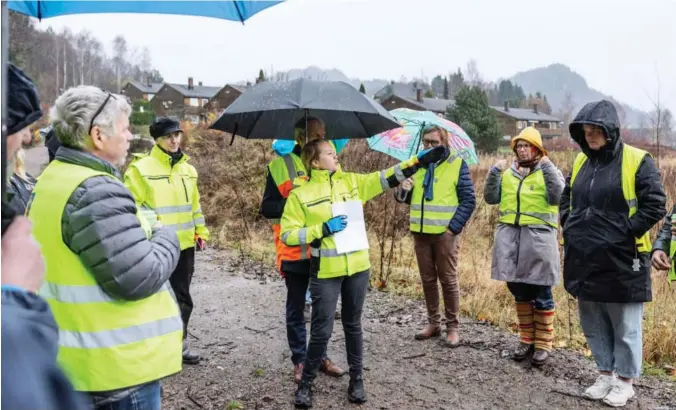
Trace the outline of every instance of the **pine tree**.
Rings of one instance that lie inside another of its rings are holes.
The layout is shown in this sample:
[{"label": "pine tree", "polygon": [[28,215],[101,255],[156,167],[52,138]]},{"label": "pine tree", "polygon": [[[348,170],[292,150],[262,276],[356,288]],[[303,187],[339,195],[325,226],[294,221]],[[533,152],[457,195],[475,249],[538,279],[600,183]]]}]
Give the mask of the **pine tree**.
[{"label": "pine tree", "polygon": [[452,121],[459,125],[469,136],[473,141],[477,150],[492,152],[496,151],[500,144],[500,133],[495,115],[488,103],[488,99],[486,94],[480,87],[474,86],[464,86],[457,93],[455,97],[455,106],[450,106],[447,112],[447,117]]},{"label": "pine tree", "polygon": [[449,99],[449,85],[448,78],[446,77],[444,77],[443,92],[443,98],[447,100]]},{"label": "pine tree", "polygon": [[366,94],[366,92],[365,87],[363,83],[361,83],[359,88],[359,92],[363,93],[361,94]]}]

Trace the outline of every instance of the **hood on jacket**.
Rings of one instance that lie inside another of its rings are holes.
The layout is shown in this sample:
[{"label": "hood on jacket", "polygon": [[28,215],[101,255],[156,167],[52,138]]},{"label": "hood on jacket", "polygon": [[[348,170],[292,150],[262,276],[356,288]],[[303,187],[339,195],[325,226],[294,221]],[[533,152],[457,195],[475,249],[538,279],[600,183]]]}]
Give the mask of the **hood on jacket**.
[{"label": "hood on jacket", "polygon": [[8,63],[7,73],[8,77],[7,86],[10,91],[7,96],[7,135],[15,134],[36,121],[42,117],[43,113],[40,106],[38,90],[32,80],[20,69],[11,63]]},{"label": "hood on jacket", "polygon": [[600,100],[602,101],[590,102],[583,106],[569,126],[569,131],[572,138],[581,148],[582,152],[588,156],[596,156],[595,152],[590,149],[585,139],[584,126],[586,124],[599,126],[605,134],[608,144],[599,151],[610,152],[614,151],[621,141],[619,116],[613,103],[607,100]]}]

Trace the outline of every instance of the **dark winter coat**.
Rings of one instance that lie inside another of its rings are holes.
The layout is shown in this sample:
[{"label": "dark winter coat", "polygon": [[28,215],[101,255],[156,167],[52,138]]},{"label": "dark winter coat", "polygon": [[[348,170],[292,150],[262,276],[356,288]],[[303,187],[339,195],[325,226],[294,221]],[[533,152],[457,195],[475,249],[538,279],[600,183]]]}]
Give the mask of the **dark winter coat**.
[{"label": "dark winter coat", "polygon": [[653,245],[653,251],[657,250],[661,250],[668,254],[669,256],[670,252],[672,233],[672,225],[671,216],[676,214],[676,203],[670,212],[666,217],[664,223],[661,228]]},{"label": "dark winter coat", "polygon": [[[666,214],[666,199],[659,171],[650,155],[644,158],[638,169],[635,180],[635,186],[638,203],[638,211],[630,218],[628,205],[623,195],[621,180],[621,161],[624,144],[620,137],[620,124],[614,105],[607,100],[587,104],[580,111],[570,126],[571,137],[576,141],[588,159],[582,166],[571,190],[569,174],[559,207],[564,240],[564,286],[570,294],[582,300],[599,302],[622,303],[646,302],[652,299],[650,272],[650,254],[638,252],[634,239],[641,237]],[[584,123],[601,126],[606,136],[608,144],[599,150],[591,150],[586,142],[583,127]],[[634,270],[635,259],[640,265]]]}]

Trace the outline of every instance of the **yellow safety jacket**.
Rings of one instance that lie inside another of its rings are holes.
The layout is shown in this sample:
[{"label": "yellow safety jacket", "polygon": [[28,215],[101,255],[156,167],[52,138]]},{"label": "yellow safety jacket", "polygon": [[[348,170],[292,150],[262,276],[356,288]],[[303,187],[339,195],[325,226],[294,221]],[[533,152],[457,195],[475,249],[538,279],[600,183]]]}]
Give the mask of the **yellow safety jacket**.
[{"label": "yellow safety jacket", "polygon": [[[117,300],[105,293],[77,255],[62,241],[62,214],[71,195],[82,182],[91,177],[110,174],[55,160],[44,171],[35,187],[33,200],[29,212],[35,238],[41,247],[46,264],[45,282],[38,293],[49,303],[59,329],[59,347],[57,360],[77,390],[86,392],[107,391],[130,387],[157,380],[181,371],[182,323],[178,307],[167,282],[160,291],[142,300],[134,301]],[[150,236],[150,227],[139,217],[146,232]]]},{"label": "yellow safety jacket", "polygon": [[198,236],[206,241],[209,237],[209,231],[205,225],[205,221],[200,204],[200,196],[197,185],[198,174],[194,167],[186,162],[190,159],[186,154],[172,167],[172,158],[156,145],[151,151],[149,155],[137,155],[138,159],[130,164],[124,176],[125,184],[134,196],[136,204],[152,226],[154,215],[163,226],[167,226],[176,230],[182,251],[195,246],[195,241]]},{"label": "yellow safety jacket", "polygon": [[501,184],[500,219],[500,223],[522,226],[543,224],[558,228],[558,206],[548,204],[545,180],[542,169],[536,169],[524,178],[519,177],[515,168],[511,167],[503,172]]},{"label": "yellow safety jacket", "polygon": [[449,158],[434,169],[433,197],[431,201],[424,200],[424,190],[423,183],[427,172],[426,168],[419,170],[412,178],[414,182],[414,187],[411,193],[410,214],[410,231],[416,233],[437,234],[444,233],[448,228],[450,222],[455,214],[459,203],[456,190],[459,179],[462,162],[462,158],[458,156],[449,156]]},{"label": "yellow safety jacket", "polygon": [[352,200],[359,200],[364,203],[390,188],[387,178],[394,176],[401,182],[404,176],[396,169],[404,169],[414,166],[419,162],[414,157],[392,168],[367,174],[346,173],[339,170],[332,175],[323,170],[313,170],[309,182],[291,191],[286,203],[281,222],[281,241],[290,246],[310,245],[312,258],[312,270],[321,279],[352,275],[370,269],[369,250],[363,250],[338,255],[333,235],[323,237],[323,223],[332,218],[332,204],[336,202],[344,202]]},{"label": "yellow safety jacket", "polygon": [[[622,155],[622,176],[621,174],[623,195],[629,208],[628,218],[631,218],[636,212],[638,208],[638,203],[635,186],[636,175],[643,159],[647,155],[651,155],[647,152],[624,143]],[[571,190],[578,173],[587,159],[585,153],[579,153],[574,161],[570,183]],[[640,252],[650,252],[652,247],[649,232],[646,232],[642,237],[636,239],[637,250]],[[573,209],[572,199],[569,209]]]}]

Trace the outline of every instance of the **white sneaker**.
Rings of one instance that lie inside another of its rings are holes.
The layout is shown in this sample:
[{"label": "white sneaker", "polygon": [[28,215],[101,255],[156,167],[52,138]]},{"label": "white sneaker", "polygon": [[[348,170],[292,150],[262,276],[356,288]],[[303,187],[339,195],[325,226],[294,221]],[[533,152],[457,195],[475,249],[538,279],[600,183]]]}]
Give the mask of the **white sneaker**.
[{"label": "white sneaker", "polygon": [[611,375],[607,375],[601,374],[597,378],[594,384],[587,389],[584,393],[583,396],[589,399],[596,400],[602,399],[608,395],[613,388],[615,384],[615,377]]},{"label": "white sneaker", "polygon": [[635,393],[632,384],[624,381],[620,379],[616,379],[615,383],[610,392],[606,396],[603,400],[604,403],[610,406],[615,407],[620,407],[625,406],[628,400],[634,397]]}]

